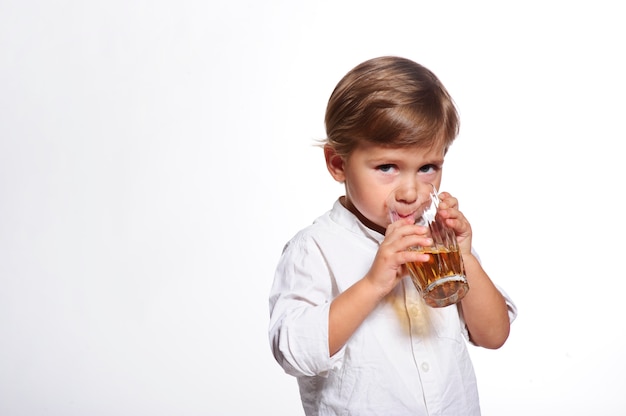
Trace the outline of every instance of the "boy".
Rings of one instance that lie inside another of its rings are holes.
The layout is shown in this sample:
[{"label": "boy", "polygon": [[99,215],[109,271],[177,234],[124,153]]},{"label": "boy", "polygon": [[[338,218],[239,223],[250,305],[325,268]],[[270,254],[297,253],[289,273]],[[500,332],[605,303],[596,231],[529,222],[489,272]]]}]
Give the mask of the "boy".
[{"label": "boy", "polygon": [[270,293],[270,342],[274,356],[285,371],[297,378],[305,415],[480,415],[476,380],[465,341],[487,348],[499,348],[506,341],[516,310],[511,300],[493,284],[472,248],[472,230],[469,222],[459,210],[457,199],[445,191],[441,193],[438,213],[456,233],[470,290],[459,303],[443,308],[427,307],[406,272],[405,262],[427,261],[429,255],[409,250],[413,246],[430,244],[424,228],[407,219],[390,223],[386,201],[389,194],[398,189],[395,200],[409,204],[427,197],[433,185],[439,190],[445,154],[458,134],[459,120],[453,101],[433,72],[414,62],[400,57],[380,57],[362,63],[346,74],[336,87],[329,100],[325,120],[327,138],[323,144],[326,164],[331,177],[345,185],[345,194],[336,201],[332,209],[293,237],[284,248]]}]

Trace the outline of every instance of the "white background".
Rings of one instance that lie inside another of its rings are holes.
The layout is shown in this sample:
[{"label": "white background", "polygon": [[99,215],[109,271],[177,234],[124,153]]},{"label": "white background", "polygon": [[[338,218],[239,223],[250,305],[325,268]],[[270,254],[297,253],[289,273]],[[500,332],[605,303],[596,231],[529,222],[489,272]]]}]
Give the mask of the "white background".
[{"label": "white background", "polygon": [[497,351],[472,349],[484,416],[625,414],[626,330],[622,305],[626,290],[622,240],[626,231],[622,205],[625,106],[624,19],[618,1],[383,1],[81,1],[0,0],[0,415],[302,415],[295,379],[283,373],[271,356],[267,336],[269,287],[282,246],[294,233],[328,209],[343,190],[329,176],[314,140],[324,136],[323,121],[326,102],[337,81],[357,63],[377,55],[398,54],[426,65],[440,77],[457,102],[462,120],[461,133],[447,157],[442,188],[455,194],[474,227],[474,243],[493,279],[515,299],[520,311],[507,344]]}]

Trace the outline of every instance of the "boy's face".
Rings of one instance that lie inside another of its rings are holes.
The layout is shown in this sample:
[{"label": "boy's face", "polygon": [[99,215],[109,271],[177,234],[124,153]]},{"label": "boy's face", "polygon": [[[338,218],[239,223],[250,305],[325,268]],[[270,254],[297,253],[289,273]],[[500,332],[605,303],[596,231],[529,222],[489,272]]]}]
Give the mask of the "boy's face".
[{"label": "boy's face", "polygon": [[401,203],[411,204],[418,200],[427,201],[433,184],[438,190],[441,182],[445,151],[444,146],[428,147],[391,148],[368,144],[359,146],[346,158],[340,158],[330,149],[325,149],[327,166],[331,174],[336,180],[345,184],[346,194],[344,205],[369,227],[383,234],[390,221],[386,200],[393,192],[395,200]]}]

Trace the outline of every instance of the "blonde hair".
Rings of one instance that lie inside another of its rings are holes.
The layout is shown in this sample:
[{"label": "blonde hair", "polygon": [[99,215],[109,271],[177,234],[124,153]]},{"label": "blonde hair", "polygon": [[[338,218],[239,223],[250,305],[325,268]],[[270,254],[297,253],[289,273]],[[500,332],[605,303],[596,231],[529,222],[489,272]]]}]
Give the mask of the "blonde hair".
[{"label": "blonde hair", "polygon": [[405,58],[390,56],[384,56],[365,61],[348,72],[339,82],[329,98],[325,118],[326,133],[327,137],[323,142],[333,148],[338,155],[347,156],[359,144],[364,142],[392,147],[423,146],[428,147],[442,142],[447,150],[459,133],[459,116],[451,96],[436,76],[424,66]]}]

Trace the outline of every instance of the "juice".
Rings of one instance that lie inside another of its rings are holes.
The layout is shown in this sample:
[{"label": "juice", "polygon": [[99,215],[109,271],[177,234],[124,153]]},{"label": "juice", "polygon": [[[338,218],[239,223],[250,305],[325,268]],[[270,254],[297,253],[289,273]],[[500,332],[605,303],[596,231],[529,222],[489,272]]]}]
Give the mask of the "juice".
[{"label": "juice", "polygon": [[443,248],[425,248],[421,251],[430,255],[429,261],[423,262],[414,262],[406,264],[415,285],[424,298],[427,304],[433,307],[443,307],[457,302],[463,298],[469,289],[465,276],[462,258],[457,250],[451,250]]}]

